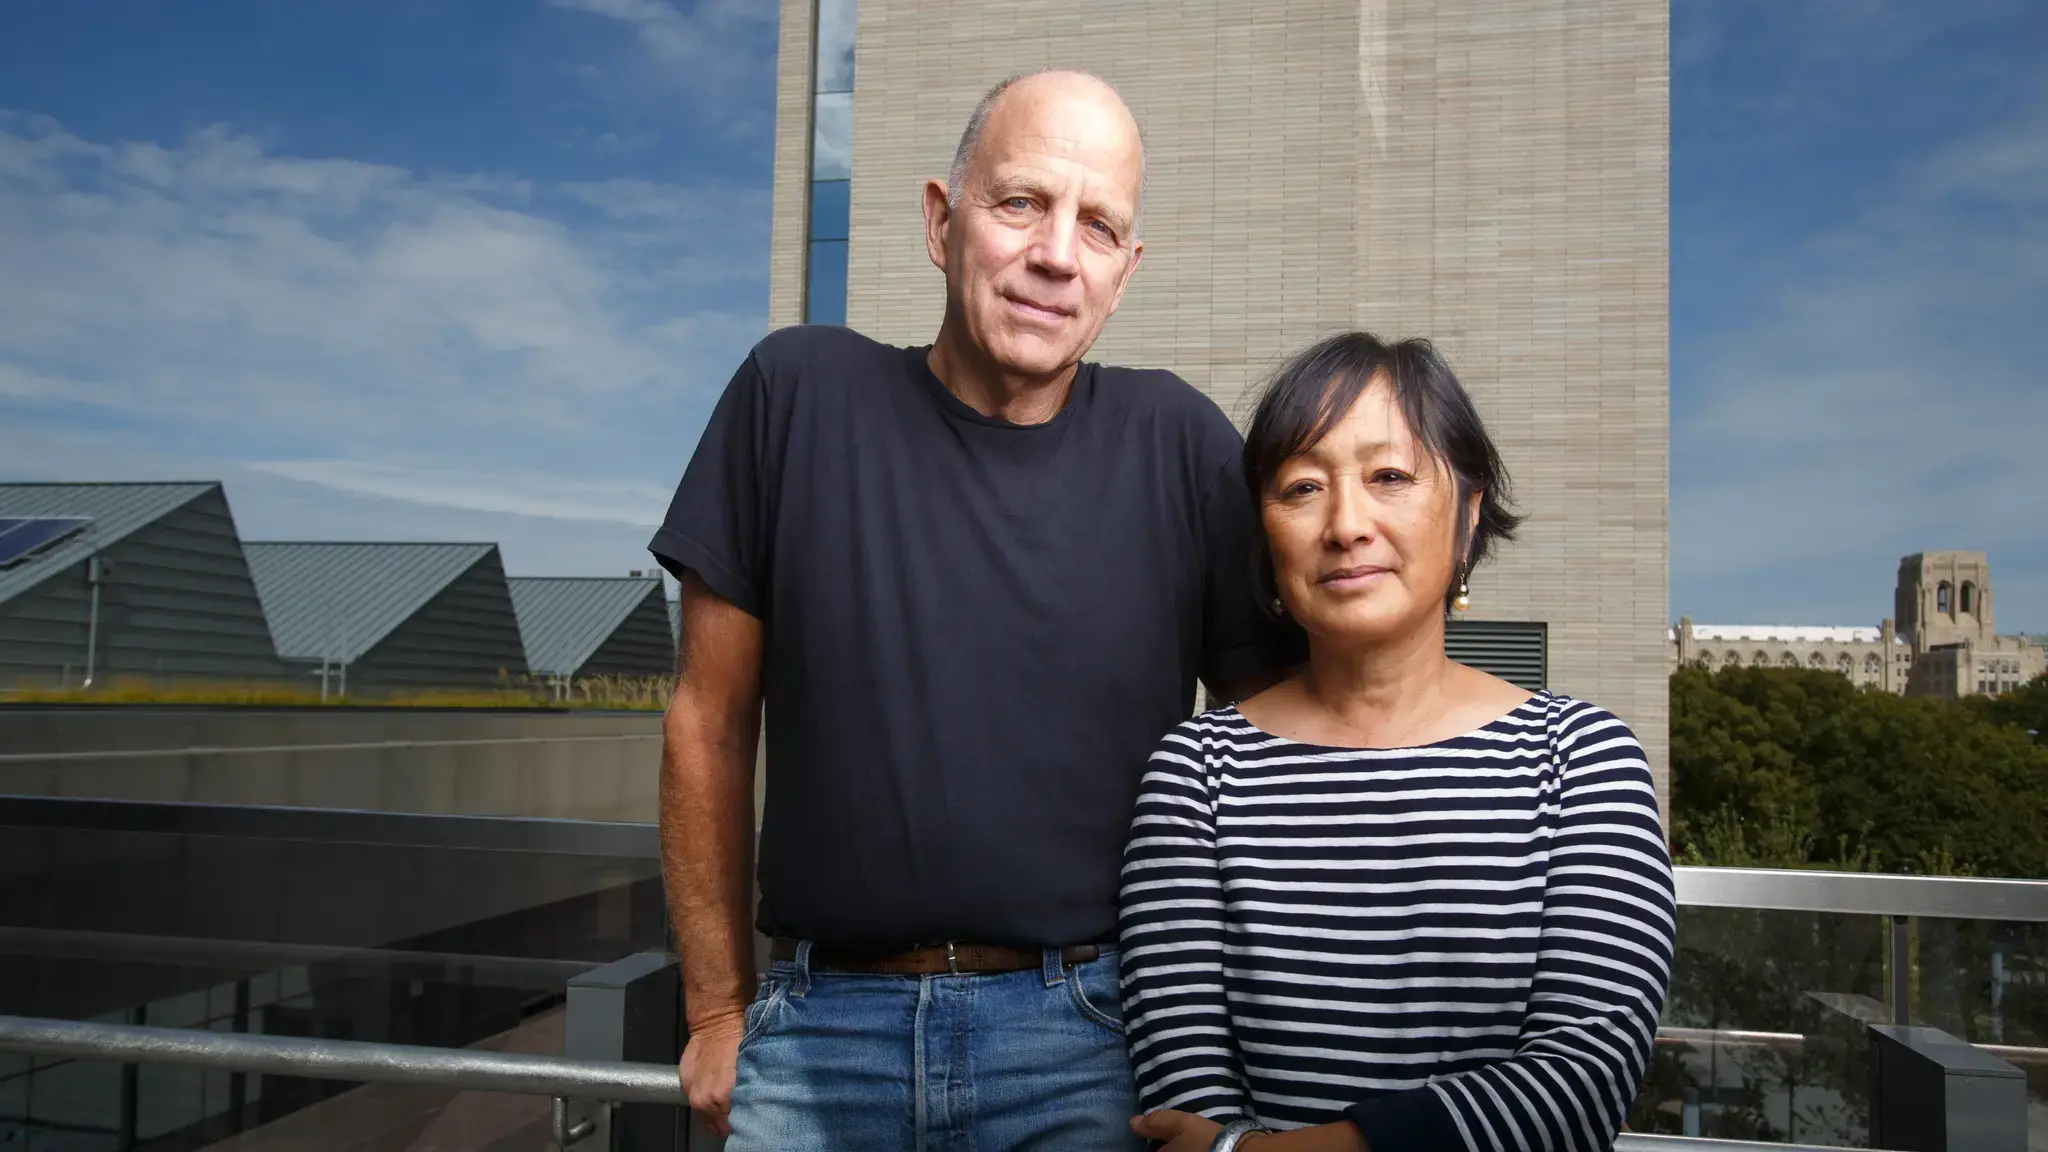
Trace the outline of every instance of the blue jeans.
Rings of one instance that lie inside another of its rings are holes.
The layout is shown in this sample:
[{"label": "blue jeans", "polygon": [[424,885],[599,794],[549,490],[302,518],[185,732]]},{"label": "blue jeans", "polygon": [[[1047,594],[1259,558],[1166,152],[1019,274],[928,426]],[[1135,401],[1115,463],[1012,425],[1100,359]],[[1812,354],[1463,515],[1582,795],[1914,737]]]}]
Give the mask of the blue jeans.
[{"label": "blue jeans", "polygon": [[1007,973],[913,977],[846,972],[813,964],[805,942],[794,960],[773,963],[746,1015],[731,1106],[727,1152],[1084,1152],[1145,1148],[1128,1127],[1138,1105],[1124,1037],[1115,950],[1063,971],[1054,948],[1039,969]]}]

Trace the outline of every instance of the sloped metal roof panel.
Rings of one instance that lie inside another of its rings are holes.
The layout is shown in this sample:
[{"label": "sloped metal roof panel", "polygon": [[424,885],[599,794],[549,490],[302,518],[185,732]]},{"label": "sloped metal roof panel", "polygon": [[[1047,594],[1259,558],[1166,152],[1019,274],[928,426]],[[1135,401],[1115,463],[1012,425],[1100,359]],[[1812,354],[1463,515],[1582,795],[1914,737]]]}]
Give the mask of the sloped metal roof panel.
[{"label": "sloped metal roof panel", "polygon": [[661,595],[660,578],[573,578],[523,577],[507,579],[530,670],[543,675],[575,675],[647,597]]},{"label": "sloped metal roof panel", "polygon": [[495,543],[358,543],[246,542],[243,548],[281,658],[356,662],[448,586],[497,550]]},{"label": "sloped metal roof panel", "polygon": [[92,522],[85,530],[16,565],[0,569],[0,604],[5,602],[186,505],[193,500],[220,487],[217,482],[166,483],[0,484],[0,516],[19,517],[72,516],[89,518]]}]

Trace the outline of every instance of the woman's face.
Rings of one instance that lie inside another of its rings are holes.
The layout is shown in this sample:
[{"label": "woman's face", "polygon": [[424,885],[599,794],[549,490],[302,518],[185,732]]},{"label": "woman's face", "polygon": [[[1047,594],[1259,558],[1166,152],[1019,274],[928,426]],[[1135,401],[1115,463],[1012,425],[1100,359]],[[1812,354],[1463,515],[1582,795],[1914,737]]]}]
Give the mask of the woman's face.
[{"label": "woman's face", "polygon": [[1312,635],[1348,644],[1399,639],[1441,618],[1446,591],[1455,576],[1457,549],[1456,483],[1449,470],[1428,455],[1410,429],[1385,382],[1376,379],[1326,437],[1282,464],[1264,492],[1262,515],[1273,558],[1277,588],[1286,611]]}]

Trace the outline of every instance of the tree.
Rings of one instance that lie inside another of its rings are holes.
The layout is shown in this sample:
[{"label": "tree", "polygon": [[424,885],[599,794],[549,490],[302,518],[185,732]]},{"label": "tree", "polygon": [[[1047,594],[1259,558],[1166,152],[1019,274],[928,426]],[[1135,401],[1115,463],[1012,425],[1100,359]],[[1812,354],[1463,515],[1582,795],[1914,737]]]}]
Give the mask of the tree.
[{"label": "tree", "polygon": [[1786,867],[1828,866],[1904,872],[1950,872],[2029,877],[2048,876],[2048,750],[2023,728],[2036,714],[2048,722],[2048,678],[2000,700],[1963,702],[1906,698],[1856,687],[1835,673],[1789,669],[1732,669],[1717,673],[1685,668],[1672,677],[1673,834],[1682,857],[1702,863]]}]

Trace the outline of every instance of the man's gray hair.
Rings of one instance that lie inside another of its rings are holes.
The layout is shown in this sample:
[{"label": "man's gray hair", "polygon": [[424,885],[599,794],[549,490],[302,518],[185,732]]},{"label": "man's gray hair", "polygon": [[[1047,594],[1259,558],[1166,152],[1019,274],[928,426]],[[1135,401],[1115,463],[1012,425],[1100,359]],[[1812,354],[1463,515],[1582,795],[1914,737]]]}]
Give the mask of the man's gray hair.
[{"label": "man's gray hair", "polygon": [[[947,187],[947,202],[949,209],[957,210],[973,155],[978,149],[988,121],[1000,97],[1019,82],[1039,76],[1052,75],[1079,75],[1096,81],[1116,93],[1114,86],[1093,73],[1067,68],[1046,68],[1014,75],[992,87],[974,107],[958,143],[948,176]],[[1132,239],[1136,238],[1143,205],[1146,174],[1143,139],[1140,130],[1139,141],[1141,176],[1137,206],[1132,222]]]}]

